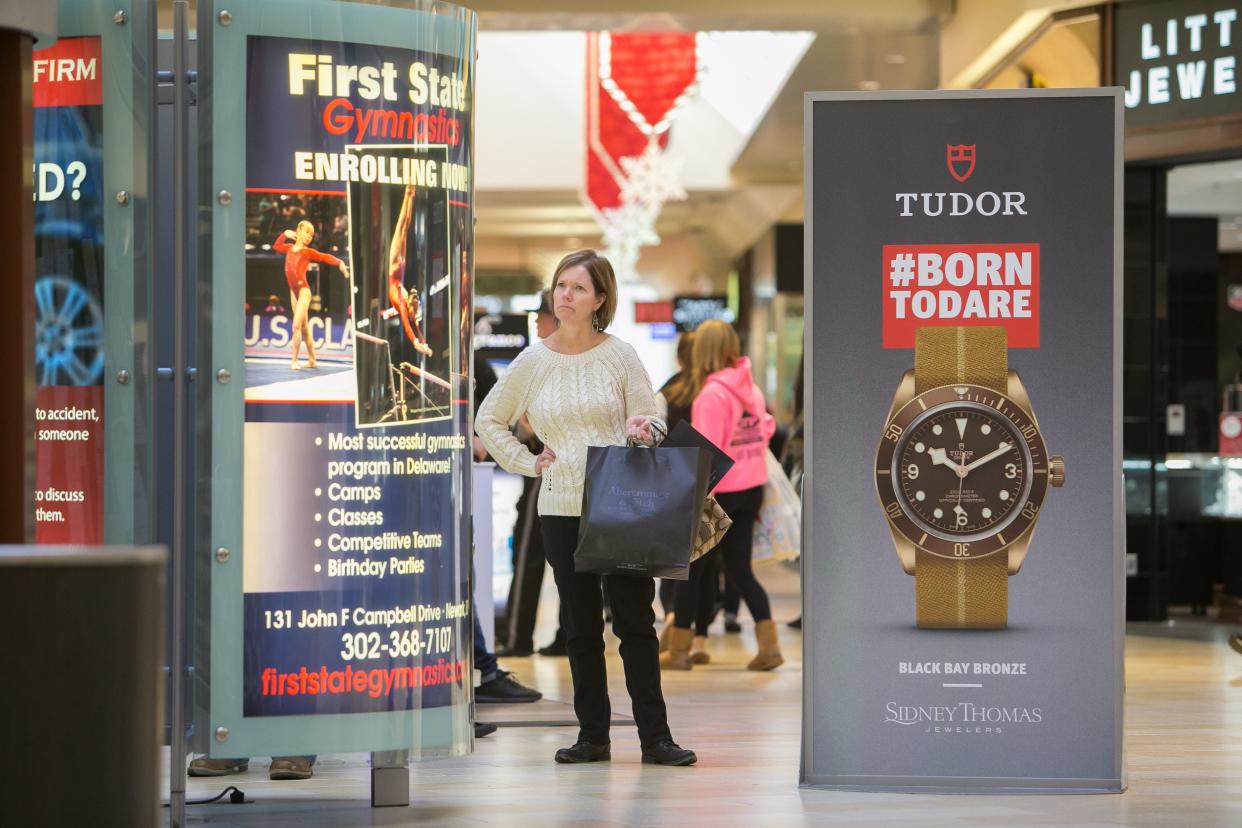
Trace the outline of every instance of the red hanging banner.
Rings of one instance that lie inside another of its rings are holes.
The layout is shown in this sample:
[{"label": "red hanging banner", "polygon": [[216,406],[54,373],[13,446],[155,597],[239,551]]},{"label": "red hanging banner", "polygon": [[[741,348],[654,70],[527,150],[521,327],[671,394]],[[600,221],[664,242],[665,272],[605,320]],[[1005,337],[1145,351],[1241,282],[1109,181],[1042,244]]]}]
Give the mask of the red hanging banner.
[{"label": "red hanging banner", "polygon": [[640,155],[653,139],[662,147],[667,145],[669,124],[666,120],[695,83],[698,69],[695,33],[591,33],[587,38],[587,146],[584,191],[586,199],[598,210],[620,207],[620,183],[624,176],[619,165],[619,158]]}]

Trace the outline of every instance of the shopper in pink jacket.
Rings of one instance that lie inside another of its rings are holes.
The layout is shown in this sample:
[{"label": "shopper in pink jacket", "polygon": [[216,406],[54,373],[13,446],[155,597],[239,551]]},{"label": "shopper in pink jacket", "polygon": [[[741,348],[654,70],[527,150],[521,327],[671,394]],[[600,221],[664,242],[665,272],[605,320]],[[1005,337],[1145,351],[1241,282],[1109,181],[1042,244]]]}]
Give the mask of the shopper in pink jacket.
[{"label": "shopper in pink jacket", "polygon": [[[749,359],[740,355],[740,343],[734,328],[721,321],[708,321],[696,328],[691,374],[695,392],[691,409],[691,425],[734,458],[735,464],[713,492],[733,524],[712,554],[720,555],[728,577],[736,584],[755,621],[759,653],[747,664],[750,670],[771,670],[783,663],[767,593],[755,577],[751,565],[754,526],[762,501],[767,477],[766,456],[768,441],[775,429],[774,419],[768,414],[762,392],[754,383]],[[690,580],[678,585],[674,626],[670,638],[669,651],[661,662],[670,669],[689,669],[693,634],[690,628],[698,600],[706,600],[702,580],[708,566],[691,567]]]}]

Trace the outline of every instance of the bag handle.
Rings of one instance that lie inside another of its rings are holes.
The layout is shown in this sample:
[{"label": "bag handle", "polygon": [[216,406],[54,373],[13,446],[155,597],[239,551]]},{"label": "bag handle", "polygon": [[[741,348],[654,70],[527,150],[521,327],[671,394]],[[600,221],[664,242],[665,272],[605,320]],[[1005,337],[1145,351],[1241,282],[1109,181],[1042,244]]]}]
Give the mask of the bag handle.
[{"label": "bag handle", "polygon": [[[651,447],[657,447],[668,437],[668,430],[655,418],[649,418],[649,423],[653,438]],[[627,447],[649,447],[637,442],[631,438],[627,437]]]}]

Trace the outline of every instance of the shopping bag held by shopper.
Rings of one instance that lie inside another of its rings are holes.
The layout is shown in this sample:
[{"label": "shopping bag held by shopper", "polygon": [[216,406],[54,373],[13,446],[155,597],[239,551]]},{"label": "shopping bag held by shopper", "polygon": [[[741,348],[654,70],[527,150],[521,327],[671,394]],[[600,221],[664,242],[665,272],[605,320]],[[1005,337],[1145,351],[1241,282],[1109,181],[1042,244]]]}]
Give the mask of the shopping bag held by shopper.
[{"label": "shopping bag held by shopper", "polygon": [[703,514],[711,467],[711,452],[699,447],[590,446],[588,450],[578,546],[575,553],[575,571],[588,573],[688,579],[688,568]]}]

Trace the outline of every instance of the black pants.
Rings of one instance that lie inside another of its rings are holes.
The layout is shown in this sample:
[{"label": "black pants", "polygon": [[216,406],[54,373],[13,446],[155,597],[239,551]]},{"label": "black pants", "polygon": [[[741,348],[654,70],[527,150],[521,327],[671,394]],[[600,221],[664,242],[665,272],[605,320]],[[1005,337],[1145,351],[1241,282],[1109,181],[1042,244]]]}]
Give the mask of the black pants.
[{"label": "black pants", "polygon": [[663,613],[666,615],[674,611],[675,592],[677,584],[682,583],[668,578],[661,578],[658,587],[658,595]]},{"label": "black pants", "polygon": [[736,492],[716,493],[716,499],[733,522],[713,554],[720,556],[727,577],[735,586],[746,604],[753,619],[757,622],[771,620],[771,610],[767,593],[755,577],[752,567],[752,554],[754,527],[763,499],[763,485]]},{"label": "black pants", "polygon": [[674,608],[674,626],[683,629],[689,629],[693,623],[696,635],[706,636],[711,622],[715,614],[715,607],[718,588],[720,554],[715,550],[711,550],[690,565],[689,580],[676,582],[676,588]]},{"label": "black pants", "polygon": [[[573,685],[575,712],[580,726],[579,739],[598,745],[608,743],[611,709],[608,694],[603,635],[604,628],[601,576],[574,572],[573,554],[578,541],[579,517],[545,516],[541,518],[545,552],[559,590]],[[628,576],[605,576],[611,602],[613,630],[619,638],[626,683],[643,748],[671,738],[660,680],[659,645],[654,626],[654,579]]]},{"label": "black pants", "polygon": [[719,567],[720,577],[718,586],[720,590],[720,598],[722,606],[724,612],[735,616],[739,613],[741,596],[729,577],[723,572],[723,567]]},{"label": "black pants", "polygon": [[513,560],[514,572],[509,591],[506,615],[506,644],[512,650],[530,651],[534,649],[533,635],[544,573],[545,560],[542,535],[537,509],[538,489],[541,478],[528,476],[524,481],[523,491],[516,504],[517,514],[514,529]]}]

